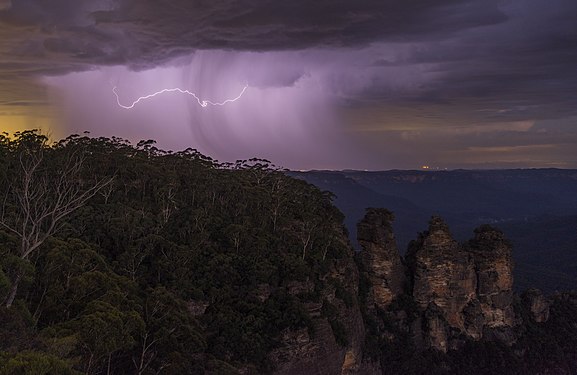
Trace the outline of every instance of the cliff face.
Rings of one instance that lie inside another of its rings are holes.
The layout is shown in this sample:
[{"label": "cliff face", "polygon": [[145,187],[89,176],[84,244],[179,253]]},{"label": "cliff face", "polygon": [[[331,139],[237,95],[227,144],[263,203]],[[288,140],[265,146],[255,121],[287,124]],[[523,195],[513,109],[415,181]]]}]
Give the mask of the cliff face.
[{"label": "cliff face", "polygon": [[[467,341],[480,342],[494,341],[511,347],[516,340],[521,317],[515,315],[514,305],[511,247],[500,231],[489,226],[482,226],[475,230],[473,238],[462,245],[454,240],[447,226],[440,217],[432,217],[427,230],[411,243],[407,255],[404,259],[399,255],[392,227],[394,215],[386,209],[368,209],[365,217],[358,225],[358,240],[363,249],[357,257],[359,269],[353,260],[353,252],[333,263],[321,288],[311,282],[299,282],[287,288],[294,297],[315,291],[320,293],[320,302],[306,304],[315,330],[286,331],[282,338],[283,346],[272,353],[278,375],[307,374],[317,375],[342,374],[378,374],[399,371],[392,368],[390,359],[381,359],[381,363],[369,360],[386,354],[387,348],[404,347],[403,357],[412,351],[425,353],[430,349],[441,352],[461,349]],[[549,301],[536,290],[522,295],[521,302],[533,321],[539,323],[547,321],[549,314]],[[338,330],[348,338],[345,344],[338,336]],[[351,299],[343,299],[343,290],[350,294]],[[356,299],[362,281],[361,299]],[[341,327],[334,326],[337,318]],[[332,313],[327,315],[329,307]]]},{"label": "cliff face", "polygon": [[357,235],[358,241],[363,250],[361,254],[364,266],[367,271],[371,287],[367,302],[367,307],[370,311],[376,308],[385,309],[392,301],[402,293],[406,280],[405,269],[398,251],[391,223],[394,219],[393,213],[385,209],[368,209],[364,218],[358,225]]},{"label": "cliff face", "polygon": [[475,230],[475,237],[465,245],[465,249],[473,256],[477,278],[477,297],[483,314],[484,324],[490,330],[514,326],[515,315],[512,305],[513,291],[513,278],[512,274],[513,268],[511,245],[505,239],[502,232],[485,225]]},{"label": "cliff face", "polygon": [[410,268],[412,280],[412,294],[415,301],[423,312],[432,304],[441,311],[449,326],[465,331],[465,321],[463,311],[471,301],[475,299],[476,285],[476,278],[474,265],[471,258],[451,236],[447,227],[440,218],[433,218],[430,224],[428,232],[422,234],[418,240],[411,244],[411,249],[407,257]]},{"label": "cliff face", "polygon": [[[341,259],[334,261],[330,269],[322,283],[305,282],[295,283],[289,287],[289,293],[296,298],[304,293],[314,293],[316,288],[320,296],[317,302],[305,303],[307,311],[312,321],[313,331],[306,328],[295,331],[285,331],[281,339],[283,344],[270,355],[276,368],[275,375],[299,375],[303,374],[318,375],[326,375],[381,374],[380,368],[376,364],[363,360],[362,348],[365,340],[365,328],[358,301],[359,276],[358,269],[354,261],[354,250],[350,247],[350,252]],[[348,241],[344,232],[339,241]]]},{"label": "cliff face", "polygon": [[[515,323],[515,316],[512,304],[512,269],[511,248],[501,232],[488,226],[484,226],[476,230],[474,238],[464,245],[458,244],[452,237],[446,224],[438,217],[433,217],[426,232],[420,234],[418,239],[410,244],[404,265],[397,251],[391,229],[393,216],[378,210],[369,209],[365,218],[359,225],[359,241],[363,246],[362,258],[370,286],[366,301],[388,312],[387,319],[401,332],[409,332],[415,345],[422,349],[433,348],[443,352],[462,346],[464,339],[479,340],[497,340],[510,345],[515,339],[511,332]],[[416,310],[412,320],[406,318],[406,313],[392,311],[392,303],[396,298],[412,301]],[[409,287],[404,292],[401,286],[406,279]],[[373,313],[373,319],[379,320]],[[386,338],[387,332],[381,332]]]}]

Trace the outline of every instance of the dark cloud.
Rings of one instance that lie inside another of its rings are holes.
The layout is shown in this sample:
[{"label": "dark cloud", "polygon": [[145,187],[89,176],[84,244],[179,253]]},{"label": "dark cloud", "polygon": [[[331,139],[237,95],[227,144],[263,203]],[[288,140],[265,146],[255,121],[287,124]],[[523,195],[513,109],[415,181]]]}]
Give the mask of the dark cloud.
[{"label": "dark cloud", "polygon": [[[361,142],[376,142],[373,156],[360,156],[358,166],[370,158],[401,147],[425,151],[434,145],[458,153],[473,148],[479,157],[492,143],[502,151],[513,149],[517,157],[537,146],[542,153],[546,145],[558,145],[555,158],[568,152],[567,143],[577,142],[573,131],[577,112],[577,4],[574,0],[404,0],[296,0],[292,1],[236,0],[24,0],[14,1],[0,0],[0,106],[25,109],[46,101],[46,88],[34,78],[90,70],[100,66],[123,65],[132,70],[144,70],[166,65],[177,58],[197,54],[202,50],[224,50],[228,55],[208,54],[195,60],[213,73],[204,85],[205,92],[219,74],[210,68],[210,62],[232,60],[238,51],[237,67],[255,66],[254,72],[242,73],[247,82],[258,88],[292,87],[318,80],[323,92],[335,98],[348,122],[345,130],[359,135]],[[272,51],[303,51],[302,56],[290,54],[290,64],[282,64]],[[537,125],[522,132],[515,130],[515,124],[531,120]],[[247,51],[261,53],[264,61],[257,70],[257,58],[242,54]],[[398,156],[415,163],[419,158],[399,149]],[[268,55],[280,69],[263,69]],[[374,135],[367,141],[367,128]],[[441,154],[430,152],[427,157],[432,158]],[[464,126],[472,131],[455,131]],[[230,80],[235,72],[226,75]]]},{"label": "dark cloud", "polygon": [[[382,58],[374,61],[373,65],[381,69],[380,75],[386,83],[389,72],[400,71],[418,71],[428,79],[417,85],[407,85],[392,91],[385,82],[368,87],[364,95],[365,101],[378,103],[391,102],[414,107],[436,105],[444,105],[447,111],[460,112],[467,108],[469,121],[515,121],[527,119],[544,119],[561,118],[577,115],[577,68],[577,2],[570,0],[558,0],[548,1],[528,0],[503,3],[500,9],[506,16],[506,21],[498,24],[468,29],[444,39],[414,43],[410,48],[394,58]],[[465,116],[457,120],[463,122]]]},{"label": "dark cloud", "polygon": [[365,0],[356,1],[338,0],[276,2],[259,0],[195,0],[120,0],[85,0],[21,0],[14,2],[3,0],[0,4],[0,61],[11,68],[0,67],[1,97],[20,102],[26,101],[29,96],[34,103],[38,97],[37,86],[25,78],[84,70],[100,65],[127,65],[134,69],[150,68],[199,49],[249,50],[254,51],[356,46],[380,40],[407,40],[417,38],[432,38],[475,26],[502,21],[503,17],[495,5],[495,1],[485,1],[481,8],[473,2],[446,0],[432,2],[423,0],[399,1]]},{"label": "dark cloud", "polygon": [[150,68],[199,49],[251,50],[256,51],[351,46],[382,40],[406,40],[420,37],[429,39],[478,25],[503,21],[503,16],[496,7],[494,1],[485,1],[481,8],[473,2],[446,0],[433,2],[422,0],[402,1],[362,0],[358,1],[338,0],[276,2],[257,0],[195,0],[173,0],[169,1],[147,0],[84,0],[20,0],[14,2],[3,0],[0,4],[0,102],[37,103],[45,94],[34,81],[35,77],[90,69],[100,65],[127,65],[134,69]]},{"label": "dark cloud", "polygon": [[472,27],[502,22],[504,17],[493,0],[484,2],[445,0],[432,2],[421,0],[402,1],[364,0],[357,1],[337,0],[272,2],[260,0],[224,0],[198,1],[182,0],[162,1],[154,0],[94,1],[54,0],[49,2],[38,0],[20,0],[0,13],[0,22],[10,25],[23,37],[17,49],[20,55],[33,57],[44,56],[60,61],[95,64],[104,63],[117,63],[147,66],[196,49],[224,49],[253,51],[355,46],[381,40],[409,40],[417,38],[431,39]]}]

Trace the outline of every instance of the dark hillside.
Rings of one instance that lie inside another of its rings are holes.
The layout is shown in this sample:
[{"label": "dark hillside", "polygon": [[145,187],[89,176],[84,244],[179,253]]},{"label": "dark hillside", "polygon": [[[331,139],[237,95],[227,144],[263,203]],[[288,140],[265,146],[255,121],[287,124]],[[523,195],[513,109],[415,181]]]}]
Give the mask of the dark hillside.
[{"label": "dark hillside", "polygon": [[[175,153],[158,150],[150,140],[134,146],[121,139],[93,138],[73,136],[51,146],[36,132],[23,132],[10,139],[0,136],[1,189],[3,200],[0,234],[0,300],[4,301],[1,309],[0,348],[5,364],[0,373],[11,373],[22,366],[42,366],[54,373],[76,370],[96,374],[113,369],[113,373],[236,373],[240,368],[249,373],[269,372],[291,360],[291,344],[282,340],[292,330],[310,337],[312,346],[326,325],[328,331],[322,333],[324,340],[333,337],[333,358],[337,358],[362,341],[351,327],[356,323],[356,283],[352,252],[342,228],[342,215],[331,203],[331,196],[300,180],[289,178],[263,160],[253,159],[222,165],[190,149]],[[60,213],[56,207],[97,186],[101,187],[51,228],[52,218]],[[35,230],[44,241],[28,255],[21,250],[37,239],[26,237]]]}]

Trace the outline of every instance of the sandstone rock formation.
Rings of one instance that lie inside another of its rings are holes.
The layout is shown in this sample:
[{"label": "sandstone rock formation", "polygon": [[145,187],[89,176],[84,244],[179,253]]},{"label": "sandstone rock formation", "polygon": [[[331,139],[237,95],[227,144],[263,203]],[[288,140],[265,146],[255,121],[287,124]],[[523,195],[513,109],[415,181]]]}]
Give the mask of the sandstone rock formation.
[{"label": "sandstone rock formation", "polygon": [[[447,225],[438,217],[432,217],[427,231],[420,234],[417,240],[411,242],[405,260],[399,255],[392,227],[394,215],[386,209],[368,209],[365,217],[358,225],[358,239],[362,249],[358,257],[360,272],[353,260],[353,250],[346,256],[332,263],[330,270],[320,284],[308,279],[287,285],[288,293],[294,296],[317,293],[321,296],[317,301],[304,304],[314,326],[314,333],[306,328],[296,331],[286,331],[282,336],[283,345],[271,354],[278,375],[308,374],[317,375],[339,375],[380,374],[388,370],[386,362],[368,360],[366,344],[371,340],[381,350],[389,344],[393,347],[400,343],[410,350],[424,350],[432,349],[442,352],[461,348],[467,341],[498,341],[507,345],[513,344],[517,338],[515,330],[522,317],[516,317],[513,307],[512,249],[502,232],[486,225],[475,230],[473,238],[462,245],[453,239]],[[520,299],[534,322],[545,322],[549,317],[549,302],[540,292],[532,290],[525,293]],[[360,277],[363,281],[362,305],[357,299]],[[346,344],[339,340],[338,329],[346,334]],[[266,299],[265,289],[259,299]],[[340,328],[335,326],[335,318],[339,320]],[[348,293],[350,298],[343,297],[343,293]],[[334,316],[326,315],[329,309]],[[367,331],[370,339],[366,341]]]},{"label": "sandstone rock formation", "polygon": [[476,287],[476,276],[473,262],[469,254],[463,250],[452,237],[446,224],[439,217],[434,217],[430,223],[428,231],[420,235],[419,239],[411,244],[411,248],[407,256],[407,260],[410,265],[411,273],[413,281],[412,286],[412,296],[423,311],[432,303],[442,311],[449,325],[462,331],[464,330],[464,320],[463,311],[470,302],[475,299]]},{"label": "sandstone rock formation", "polygon": [[405,284],[405,270],[398,251],[392,227],[394,216],[391,212],[385,209],[368,208],[364,219],[357,225],[357,239],[363,250],[361,254],[364,267],[371,285],[371,290],[368,295],[367,307],[371,309],[375,308],[384,309],[399,295],[403,292],[403,288]]},{"label": "sandstone rock formation", "polygon": [[513,307],[511,247],[501,232],[489,226],[482,226],[476,230],[474,238],[462,246],[453,239],[446,224],[438,216],[431,219],[428,230],[420,234],[417,240],[411,242],[405,259],[408,283],[408,289],[402,290],[405,279],[403,275],[404,267],[396,247],[391,227],[393,216],[388,211],[369,209],[364,219],[359,224],[358,237],[363,249],[362,259],[371,287],[367,300],[383,310],[393,306],[394,299],[412,300],[416,307],[417,319],[412,321],[407,320],[405,312],[391,312],[386,319],[393,321],[398,332],[410,332],[415,345],[423,349],[433,348],[443,352],[462,345],[465,339],[476,340],[497,340],[509,345],[515,340],[512,329],[515,324],[515,316]]},{"label": "sandstone rock formation", "polygon": [[[312,332],[305,328],[295,331],[285,331],[281,340],[283,345],[271,353],[271,358],[276,367],[275,375],[299,375],[303,374],[318,375],[327,375],[338,374],[342,375],[381,374],[378,364],[366,360],[363,356],[362,348],[365,338],[365,330],[364,323],[357,298],[359,276],[358,269],[354,261],[354,250],[349,246],[350,253],[333,263],[328,273],[318,285],[322,285],[321,289],[315,291],[315,284],[310,280],[299,282],[292,282],[288,287],[289,293],[296,297],[303,293],[320,293],[319,302],[306,303],[307,313],[311,318],[314,329]],[[348,244],[347,238],[344,233],[340,240]],[[330,309],[330,314],[325,313]]]},{"label": "sandstone rock formation", "polygon": [[484,324],[489,328],[509,327],[513,326],[515,317],[512,305],[513,289],[513,275],[512,248],[510,244],[504,237],[502,232],[486,225],[476,228],[474,238],[467,243],[465,249],[473,256],[477,277],[477,298],[480,304],[484,319]]}]

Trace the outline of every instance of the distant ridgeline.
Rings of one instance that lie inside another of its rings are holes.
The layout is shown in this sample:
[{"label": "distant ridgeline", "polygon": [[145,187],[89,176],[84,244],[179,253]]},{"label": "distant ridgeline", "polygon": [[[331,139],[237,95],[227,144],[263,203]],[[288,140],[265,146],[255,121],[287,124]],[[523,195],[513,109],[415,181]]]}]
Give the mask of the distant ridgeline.
[{"label": "distant ridgeline", "polygon": [[343,225],[343,215],[332,204],[333,196],[258,159],[221,164],[193,150],[167,152],[157,149],[151,140],[132,145],[123,139],[74,136],[53,144],[33,130],[0,139],[0,374],[426,374],[543,374],[571,374],[577,372],[577,296],[568,292],[547,297],[533,289],[517,297],[513,292],[511,248],[500,231],[482,225],[465,245],[454,241],[442,219],[434,216],[428,229],[412,242],[404,259],[399,255],[392,229],[393,214],[383,209],[369,209],[359,225],[360,254],[353,251]]},{"label": "distant ridgeline", "polygon": [[541,289],[546,293],[573,289],[577,284],[577,260],[575,253],[577,234],[577,170],[551,169],[518,169],[514,170],[468,170],[434,171],[397,170],[385,171],[328,171],[288,172],[292,176],[301,178],[323,190],[328,190],[336,195],[335,204],[345,215],[345,223],[352,236],[351,241],[359,248],[354,237],[357,222],[363,218],[366,207],[384,207],[394,212],[396,219],[393,224],[400,251],[404,255],[408,245],[431,215],[441,215],[449,225],[453,234],[458,241],[466,240],[474,228],[484,224],[495,225],[504,231],[513,244],[513,256],[515,263],[516,290],[520,291],[532,287]]}]

